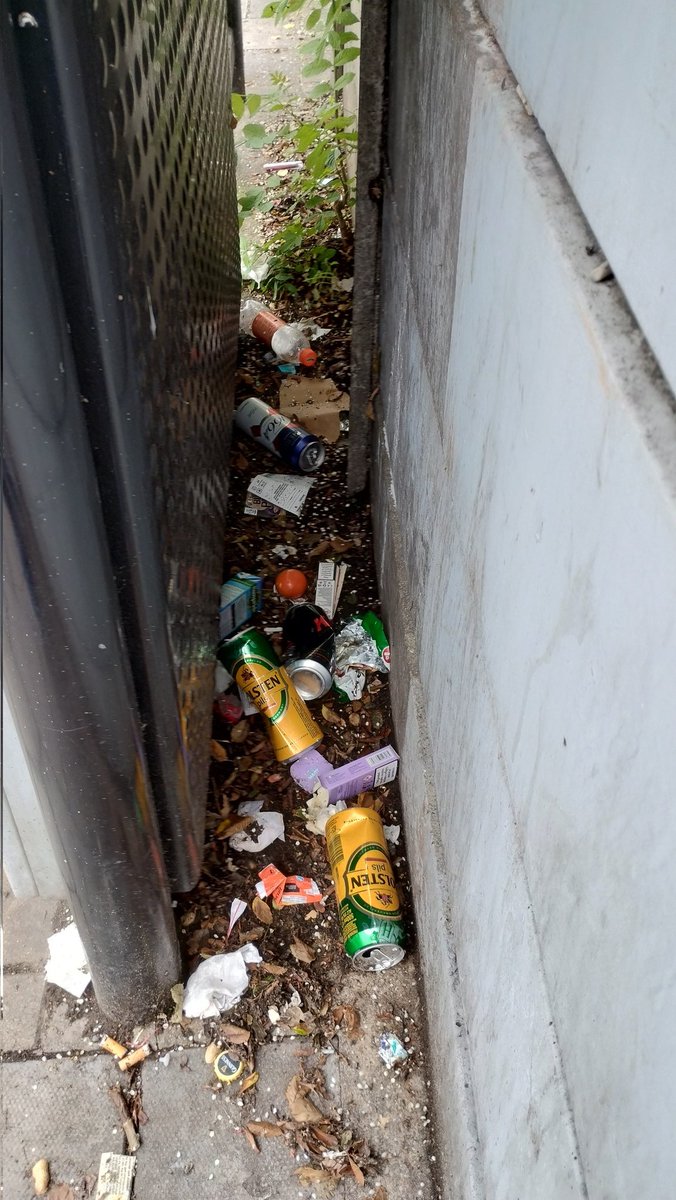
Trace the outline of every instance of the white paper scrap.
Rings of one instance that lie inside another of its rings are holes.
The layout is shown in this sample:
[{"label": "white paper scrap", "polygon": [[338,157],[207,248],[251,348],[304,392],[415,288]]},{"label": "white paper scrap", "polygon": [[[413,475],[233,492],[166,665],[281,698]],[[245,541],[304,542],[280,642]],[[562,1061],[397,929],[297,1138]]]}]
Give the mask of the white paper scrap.
[{"label": "white paper scrap", "polygon": [[338,567],[332,560],[326,560],[319,563],[318,567],[314,603],[326,613],[331,621],[335,616],[347,571],[347,564],[342,564]]},{"label": "white paper scrap", "polygon": [[398,845],[401,829],[400,825],[383,825],[383,831],[387,841],[394,846]]},{"label": "white paper scrap", "polygon": [[236,923],[246,910],[247,906],[247,902],[236,897],[231,903],[230,918],[227,934],[226,936],[229,937]]},{"label": "white paper scrap", "polygon": [[301,512],[309,490],[315,480],[293,475],[271,474],[259,474],[251,480],[248,490],[254,495],[266,501],[295,515],[299,516]]},{"label": "white paper scrap", "polygon": [[50,956],[45,968],[46,981],[56,985],[77,998],[81,997],[91,980],[85,951],[76,924],[72,922],[61,930],[48,938]]},{"label": "white paper scrap", "polygon": [[95,1200],[129,1200],[132,1188],[136,1159],[134,1155],[123,1155],[105,1152],[101,1156],[99,1173]]}]

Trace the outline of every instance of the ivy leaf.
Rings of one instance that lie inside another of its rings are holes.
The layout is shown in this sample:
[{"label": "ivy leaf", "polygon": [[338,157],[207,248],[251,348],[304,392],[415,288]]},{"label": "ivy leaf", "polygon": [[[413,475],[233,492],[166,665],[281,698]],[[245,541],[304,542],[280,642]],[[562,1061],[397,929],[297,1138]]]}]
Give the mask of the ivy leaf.
[{"label": "ivy leaf", "polygon": [[232,93],[231,102],[233,114],[238,121],[241,117],[245,109],[245,101],[243,96],[236,93]]},{"label": "ivy leaf", "polygon": [[317,59],[305,66],[302,70],[302,76],[310,76],[315,75],[332,70],[333,63],[326,59]]},{"label": "ivy leaf", "polygon": [[295,136],[295,142],[299,153],[305,153],[317,137],[317,128],[311,124],[301,124]]},{"label": "ivy leaf", "polygon": [[345,73],[335,80],[334,89],[337,92],[343,89],[349,83],[353,81],[356,77],[354,73]]},{"label": "ivy leaf", "polygon": [[272,136],[268,134],[264,127],[260,124],[248,123],[243,128],[242,132],[248,146],[255,149],[261,148],[273,140]]},{"label": "ivy leaf", "polygon": [[259,95],[247,95],[247,107],[250,115],[254,116],[261,106],[262,97]]},{"label": "ivy leaf", "polygon": [[359,58],[360,52],[358,48],[354,47],[348,47],[340,52],[335,58],[335,65],[340,66],[344,65]]}]

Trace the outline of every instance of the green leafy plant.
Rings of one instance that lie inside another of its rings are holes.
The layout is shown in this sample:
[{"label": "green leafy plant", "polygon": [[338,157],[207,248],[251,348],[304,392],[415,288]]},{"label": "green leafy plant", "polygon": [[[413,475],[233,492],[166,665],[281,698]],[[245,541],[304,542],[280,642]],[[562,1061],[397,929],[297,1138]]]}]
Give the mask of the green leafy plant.
[{"label": "green leafy plant", "polygon": [[350,9],[350,0],[272,0],[262,14],[278,21],[305,9],[305,28],[314,34],[299,47],[306,60],[302,70],[303,77],[318,77],[303,105],[303,118],[298,118],[298,98],[292,96],[284,75],[271,76],[271,90],[264,95],[233,95],[232,102],[241,141],[253,150],[275,145],[285,146],[285,158],[294,155],[303,162],[302,169],[283,179],[273,173],[262,186],[249,189],[239,197],[240,226],[249,214],[276,211],[282,219],[255,251],[268,259],[268,272],[260,286],[275,297],[281,294],[295,295],[303,286],[323,291],[351,256],[353,242],[351,212],[354,201],[354,184],[348,168],[349,156],[354,153],[357,139],[354,116],[345,114],[342,93],[356,75],[347,68],[359,58],[358,37],[353,27],[358,19]]}]

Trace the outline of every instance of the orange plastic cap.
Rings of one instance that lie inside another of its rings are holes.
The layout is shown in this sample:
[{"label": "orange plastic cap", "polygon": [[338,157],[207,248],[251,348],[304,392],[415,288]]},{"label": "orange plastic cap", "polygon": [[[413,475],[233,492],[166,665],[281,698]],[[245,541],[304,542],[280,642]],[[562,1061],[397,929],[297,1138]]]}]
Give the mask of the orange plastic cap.
[{"label": "orange plastic cap", "polygon": [[317,353],[310,348],[304,348],[299,353],[299,364],[306,367],[311,367],[315,365],[317,361]]}]

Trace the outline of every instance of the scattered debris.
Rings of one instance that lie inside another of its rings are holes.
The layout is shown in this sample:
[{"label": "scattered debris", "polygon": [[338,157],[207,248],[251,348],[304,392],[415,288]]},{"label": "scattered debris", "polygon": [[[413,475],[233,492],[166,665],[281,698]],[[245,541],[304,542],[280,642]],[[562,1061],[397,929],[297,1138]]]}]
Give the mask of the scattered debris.
[{"label": "scattered debris", "polygon": [[219,637],[224,638],[231,634],[262,609],[262,578],[240,571],[222,585],[220,597],[219,618]]},{"label": "scattered debris", "polygon": [[237,950],[226,954],[215,955],[203,961],[191,975],[186,984],[183,1011],[187,1018],[200,1018],[214,1017],[234,1006],[248,987],[249,980],[246,968],[246,963],[258,963],[262,961],[259,951],[253,944],[245,944]]},{"label": "scattered debris", "polygon": [[250,297],[244,297],[240,309],[240,331],[250,335],[270,347],[278,359],[285,362],[296,363],[308,367],[314,366],[317,360],[317,353],[310,348],[308,340],[303,333],[300,325],[288,323],[274,314],[262,303]]},{"label": "scattered debris", "polygon": [[221,661],[232,672],[238,686],[242,688],[266,720],[267,733],[279,762],[290,761],[317,745],[323,738],[322,730],[314,721],[304,701],[298,693],[267,638],[256,630],[248,630],[218,644],[218,654]]},{"label": "scattered debris", "polygon": [[238,1055],[230,1051],[221,1051],[216,1057],[213,1062],[214,1072],[219,1081],[229,1085],[243,1074],[245,1065],[244,1060]]},{"label": "scattered debris", "polygon": [[46,981],[60,987],[76,998],[80,998],[91,981],[85,950],[75,923],[71,922],[55,934],[48,937],[49,957],[45,969]]},{"label": "scattered debris", "polygon": [[336,636],[336,652],[334,681],[339,697],[344,700],[360,699],[362,695],[366,671],[389,672],[390,664],[390,648],[381,620],[371,611],[351,620]]},{"label": "scattered debris", "polygon": [[398,1063],[406,1061],[409,1056],[407,1051],[397,1036],[392,1032],[386,1032],[381,1035],[379,1042],[379,1056],[389,1070]]},{"label": "scattered debris", "polygon": [[337,443],[341,432],[341,417],[349,411],[350,405],[349,395],[342,391],[329,379],[300,376],[290,376],[283,380],[280,389],[280,412],[300,425],[303,429],[322,438],[329,443]]},{"label": "scattered debris", "polygon": [[108,1093],[119,1115],[121,1125],[127,1141],[129,1153],[134,1154],[140,1147],[140,1139],[131,1116],[125,1099],[118,1084],[108,1088]]},{"label": "scattered debris", "polygon": [[[255,476],[250,482],[245,504],[245,513],[251,515],[267,514],[267,507],[271,505],[273,516],[278,514],[281,509],[300,517],[308,493],[314,482],[310,479],[292,475],[263,473]],[[255,504],[261,500],[264,504]]]},{"label": "scattered debris", "polygon": [[321,787],[308,800],[306,811],[307,816],[306,823],[306,829],[325,837],[326,823],[335,812],[344,810],[346,806],[344,801],[339,801],[334,805],[329,803],[329,797],[326,789]]},{"label": "scattered debris", "polygon": [[335,642],[333,628],[324,611],[315,604],[294,603],[286,614],[282,630],[285,666],[302,698],[307,702],[319,699],[331,689]]},{"label": "scattered debris", "polygon": [[246,434],[294,469],[303,472],[313,472],[322,465],[325,455],[324,445],[315,434],[308,431],[281,414],[278,410],[254,397],[250,397],[237,407],[235,414],[236,425]]},{"label": "scattered debris", "polygon": [[315,595],[315,604],[325,611],[330,619],[334,618],[339,602],[348,568],[345,564],[338,565],[331,560],[326,560],[319,563],[317,577]]},{"label": "scattered debris", "polygon": [[286,599],[297,599],[301,597],[307,592],[308,582],[306,575],[302,571],[292,568],[287,568],[278,573],[275,579],[275,588],[278,594]]},{"label": "scattered debris", "polygon": [[399,757],[392,746],[388,745],[372,753],[361,757],[336,769],[321,772],[319,778],[321,786],[319,790],[324,794],[328,803],[334,805],[341,801],[347,801],[363,793],[391,782],[396,778],[398,767]]},{"label": "scattered debris", "polygon": [[231,903],[230,916],[226,937],[229,938],[235,925],[246,910],[247,906],[247,902],[239,898],[234,898]]},{"label": "scattered debris", "polygon": [[328,1120],[320,1110],[308,1097],[308,1093],[312,1091],[312,1085],[302,1080],[299,1075],[294,1075],[288,1085],[285,1093],[293,1120],[301,1125],[328,1124]]},{"label": "scattered debris", "polygon": [[114,1039],[108,1036],[104,1036],[99,1044],[101,1048],[118,1059],[124,1058],[128,1054],[128,1049],[123,1045]]},{"label": "scattered debris", "polygon": [[101,1158],[96,1192],[94,1200],[130,1200],[136,1161],[134,1156],[106,1152],[102,1154]]},{"label": "scattered debris", "polygon": [[345,952],[359,970],[381,971],[395,965],[405,956],[401,905],[388,855],[381,819],[373,810],[353,807],[336,813],[330,818],[326,828],[327,850],[332,869]]},{"label": "scattered debris", "polygon": [[32,1168],[33,1188],[36,1195],[40,1196],[46,1194],[48,1190],[50,1181],[50,1174],[49,1163],[47,1159],[43,1158],[36,1162]]},{"label": "scattered debris", "polygon": [[169,1019],[169,1024],[181,1024],[184,993],[184,986],[182,982],[178,982],[171,987],[170,992],[171,997],[174,1003],[174,1009]]},{"label": "scattered debris", "polygon": [[150,1046],[146,1043],[126,1055],[118,1060],[118,1065],[121,1071],[127,1071],[142,1062],[150,1055],[151,1051]]},{"label": "scattered debris", "polygon": [[240,852],[258,853],[266,848],[275,840],[285,841],[284,820],[282,813],[271,811],[265,811],[257,814],[253,823],[243,832],[238,833],[230,838],[230,843],[233,848]]}]

